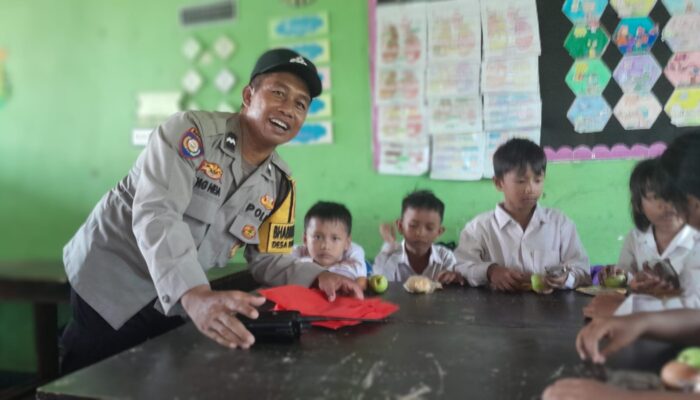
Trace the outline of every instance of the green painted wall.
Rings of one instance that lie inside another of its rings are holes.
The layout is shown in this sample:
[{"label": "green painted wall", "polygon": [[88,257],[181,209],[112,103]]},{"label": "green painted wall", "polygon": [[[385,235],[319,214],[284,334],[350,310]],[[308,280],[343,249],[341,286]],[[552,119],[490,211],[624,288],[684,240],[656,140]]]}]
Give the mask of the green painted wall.
[{"label": "green painted wall", "polygon": [[[208,43],[225,31],[236,41],[237,51],[228,63],[240,78],[246,76],[258,54],[267,46],[267,21],[270,16],[328,10],[331,24],[334,144],[279,149],[292,168],[298,181],[298,212],[301,217],[311,204],[320,199],[343,201],[354,214],[354,240],[363,246],[371,259],[379,249],[378,223],[398,217],[401,197],[415,188],[431,188],[447,203],[445,240],[456,240],[463,224],[476,214],[493,207],[500,197],[490,182],[443,182],[420,178],[377,175],[372,169],[368,59],[367,8],[366,0],[317,0],[310,6],[296,11],[279,0],[239,0],[239,17],[235,22],[194,29],[182,29],[177,22],[179,8],[200,0],[60,0],[0,0],[0,47],[8,51],[7,68],[13,91],[10,101],[0,110],[0,223],[1,227],[0,259],[59,258],[63,246],[99,198],[124,175],[140,151],[130,144],[130,134],[135,118],[136,96],[139,91],[176,90],[189,64],[180,53],[183,40],[191,34]],[[592,260],[597,263],[613,262],[617,257],[621,238],[631,226],[628,216],[626,181],[632,161],[614,161],[550,165],[543,204],[560,208],[575,220]],[[35,367],[32,349],[30,308],[22,304],[0,304],[0,369],[31,370]],[[244,78],[240,79],[231,96],[232,104],[237,105]],[[213,108],[217,100],[199,105]]]}]

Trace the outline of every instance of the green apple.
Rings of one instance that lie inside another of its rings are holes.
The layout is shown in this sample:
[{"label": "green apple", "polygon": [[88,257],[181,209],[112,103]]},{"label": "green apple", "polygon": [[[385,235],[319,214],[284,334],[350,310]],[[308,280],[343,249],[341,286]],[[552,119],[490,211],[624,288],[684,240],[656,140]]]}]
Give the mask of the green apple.
[{"label": "green apple", "polygon": [[531,274],[531,286],[533,291],[539,294],[548,294],[552,292],[552,288],[546,283],[543,275],[537,274]]},{"label": "green apple", "polygon": [[624,286],[627,280],[626,274],[622,273],[621,274],[617,274],[606,276],[604,280],[604,286],[610,288],[619,288]]},{"label": "green apple", "polygon": [[370,288],[376,293],[380,294],[386,291],[388,287],[388,282],[386,277],[382,275],[372,275],[368,281]]},{"label": "green apple", "polygon": [[696,369],[700,369],[700,347],[690,347],[685,349],[678,355],[677,360],[678,361],[688,365]]}]

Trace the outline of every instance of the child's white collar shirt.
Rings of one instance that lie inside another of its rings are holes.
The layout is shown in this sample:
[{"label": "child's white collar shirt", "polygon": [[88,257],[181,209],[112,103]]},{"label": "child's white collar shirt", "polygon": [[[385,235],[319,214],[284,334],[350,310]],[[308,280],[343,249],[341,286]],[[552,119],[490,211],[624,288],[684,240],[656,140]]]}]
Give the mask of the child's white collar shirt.
[{"label": "child's white collar shirt", "polygon": [[[368,276],[365,261],[365,254],[363,248],[352,241],[349,249],[344,252],[342,260],[337,264],[327,267],[328,271],[342,275],[351,279],[355,279]],[[305,262],[314,262],[308,251],[307,245],[295,245],[291,254],[291,255]]]},{"label": "child's white collar shirt", "polygon": [[589,278],[589,260],[577,233],[575,224],[559,210],[543,207],[538,204],[529,223],[525,230],[498,204],[494,210],[482,213],[469,222],[461,232],[459,244],[455,251],[458,264],[456,270],[462,274],[472,286],[479,286],[488,284],[487,271],[489,266],[496,264],[533,274],[545,274],[545,267],[565,266],[570,268],[570,273],[565,286],[570,288]]},{"label": "child's white collar shirt", "polygon": [[[409,277],[417,274],[410,264],[405,247],[405,240],[400,243],[385,243],[374,261],[373,270],[374,274],[382,274],[390,281],[405,282]],[[436,280],[440,272],[445,271],[454,271],[456,260],[452,252],[444,246],[432,244],[431,247],[431,252],[428,265],[423,272],[422,275],[434,280]]]},{"label": "child's white collar shirt", "polygon": [[659,254],[651,227],[643,232],[635,228],[628,234],[621,252],[617,267],[629,271],[634,271],[635,266],[641,268],[645,261],[652,265],[661,260],[668,259],[678,274],[682,292],[680,296],[661,299],[649,295],[637,294],[630,295],[616,311],[614,315],[625,315],[637,312],[646,312],[685,308],[700,309],[700,232],[693,228],[686,225],[673,239],[663,253]]}]

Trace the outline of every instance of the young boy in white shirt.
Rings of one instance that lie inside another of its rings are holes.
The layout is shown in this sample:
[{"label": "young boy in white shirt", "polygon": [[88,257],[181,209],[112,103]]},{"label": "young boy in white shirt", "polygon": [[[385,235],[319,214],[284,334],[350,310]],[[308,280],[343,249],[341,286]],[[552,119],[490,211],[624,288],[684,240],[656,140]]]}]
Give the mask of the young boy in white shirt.
[{"label": "young boy in white shirt", "polygon": [[[590,282],[589,260],[578,236],[574,223],[560,211],[539,206],[538,201],[542,193],[546,169],[546,157],[543,150],[530,140],[516,138],[510,140],[499,147],[493,156],[494,174],[493,182],[498,190],[504,193],[504,199],[494,210],[480,214],[467,224],[460,235],[459,246],[454,250],[458,263],[456,268],[472,286],[489,285],[492,289],[510,292],[520,290],[528,285],[532,274],[545,275],[545,282],[552,288],[573,288]],[[554,271],[561,271],[565,273],[547,273]]]},{"label": "young boy in white shirt", "polygon": [[380,231],[385,243],[375,259],[374,272],[386,276],[389,281],[405,282],[411,275],[422,275],[442,283],[464,283],[462,276],[453,269],[456,263],[454,255],[448,248],[433,243],[444,231],[442,221],[444,213],[444,203],[431,192],[426,190],[420,190],[411,193],[403,199],[401,218],[395,221],[395,226],[405,239],[400,243],[396,243],[395,232],[392,224],[381,224]]},{"label": "young boy in white shirt", "polygon": [[351,241],[352,218],[348,209],[342,204],[331,202],[319,201],[311,207],[305,215],[303,245],[294,246],[292,255],[305,261],[312,261],[332,272],[354,279],[363,278],[367,275],[363,248]]}]

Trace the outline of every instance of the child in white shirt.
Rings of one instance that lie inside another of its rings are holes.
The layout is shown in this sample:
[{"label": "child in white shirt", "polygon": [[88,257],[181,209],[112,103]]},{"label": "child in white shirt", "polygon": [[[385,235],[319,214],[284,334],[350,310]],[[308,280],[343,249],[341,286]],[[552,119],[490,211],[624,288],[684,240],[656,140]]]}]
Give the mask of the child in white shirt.
[{"label": "child in white shirt", "polygon": [[306,261],[312,261],[332,272],[354,279],[364,278],[367,274],[363,248],[351,241],[352,218],[348,209],[342,204],[331,202],[319,201],[311,207],[305,215],[303,245],[294,246],[292,255]]},{"label": "child in white shirt", "polygon": [[428,190],[413,191],[403,199],[401,218],[395,221],[395,226],[405,239],[400,243],[396,243],[394,226],[389,224],[382,224],[379,229],[385,242],[380,252],[376,257],[373,268],[375,273],[385,275],[389,281],[405,282],[411,275],[422,275],[442,283],[459,283],[463,284],[464,280],[460,274],[454,271],[456,261],[452,252],[444,246],[437,245],[433,243],[444,231],[442,220],[444,213],[444,203]]},{"label": "child in white shirt", "polygon": [[[572,288],[590,282],[589,261],[578,235],[574,223],[560,211],[539,206],[538,200],[542,193],[546,169],[546,158],[543,150],[532,141],[517,138],[510,140],[499,147],[493,156],[494,174],[493,182],[498,190],[504,193],[504,201],[496,206],[495,210],[480,214],[467,224],[461,234],[455,253],[458,263],[456,270],[463,274],[472,286],[489,285],[492,289],[510,292],[520,290],[528,286],[532,274],[544,274],[546,284],[553,288]],[[546,272],[563,269],[564,273],[556,274]]]},{"label": "child in white shirt", "polygon": [[[626,236],[616,269],[626,272],[631,279],[630,288],[634,293],[625,299],[622,295],[611,295],[597,296],[584,311],[585,315],[592,317],[610,316],[614,310],[614,315],[626,315],[634,312],[651,311],[680,308],[700,308],[700,232],[688,225],[670,202],[659,197],[662,185],[656,172],[658,159],[648,159],[639,162],[635,167],[630,177],[629,186],[631,194],[632,217],[636,227]],[[650,267],[663,260],[671,264],[677,275],[680,288],[676,288],[661,277],[644,269],[645,264]],[[610,272],[608,267],[602,277]]]}]

